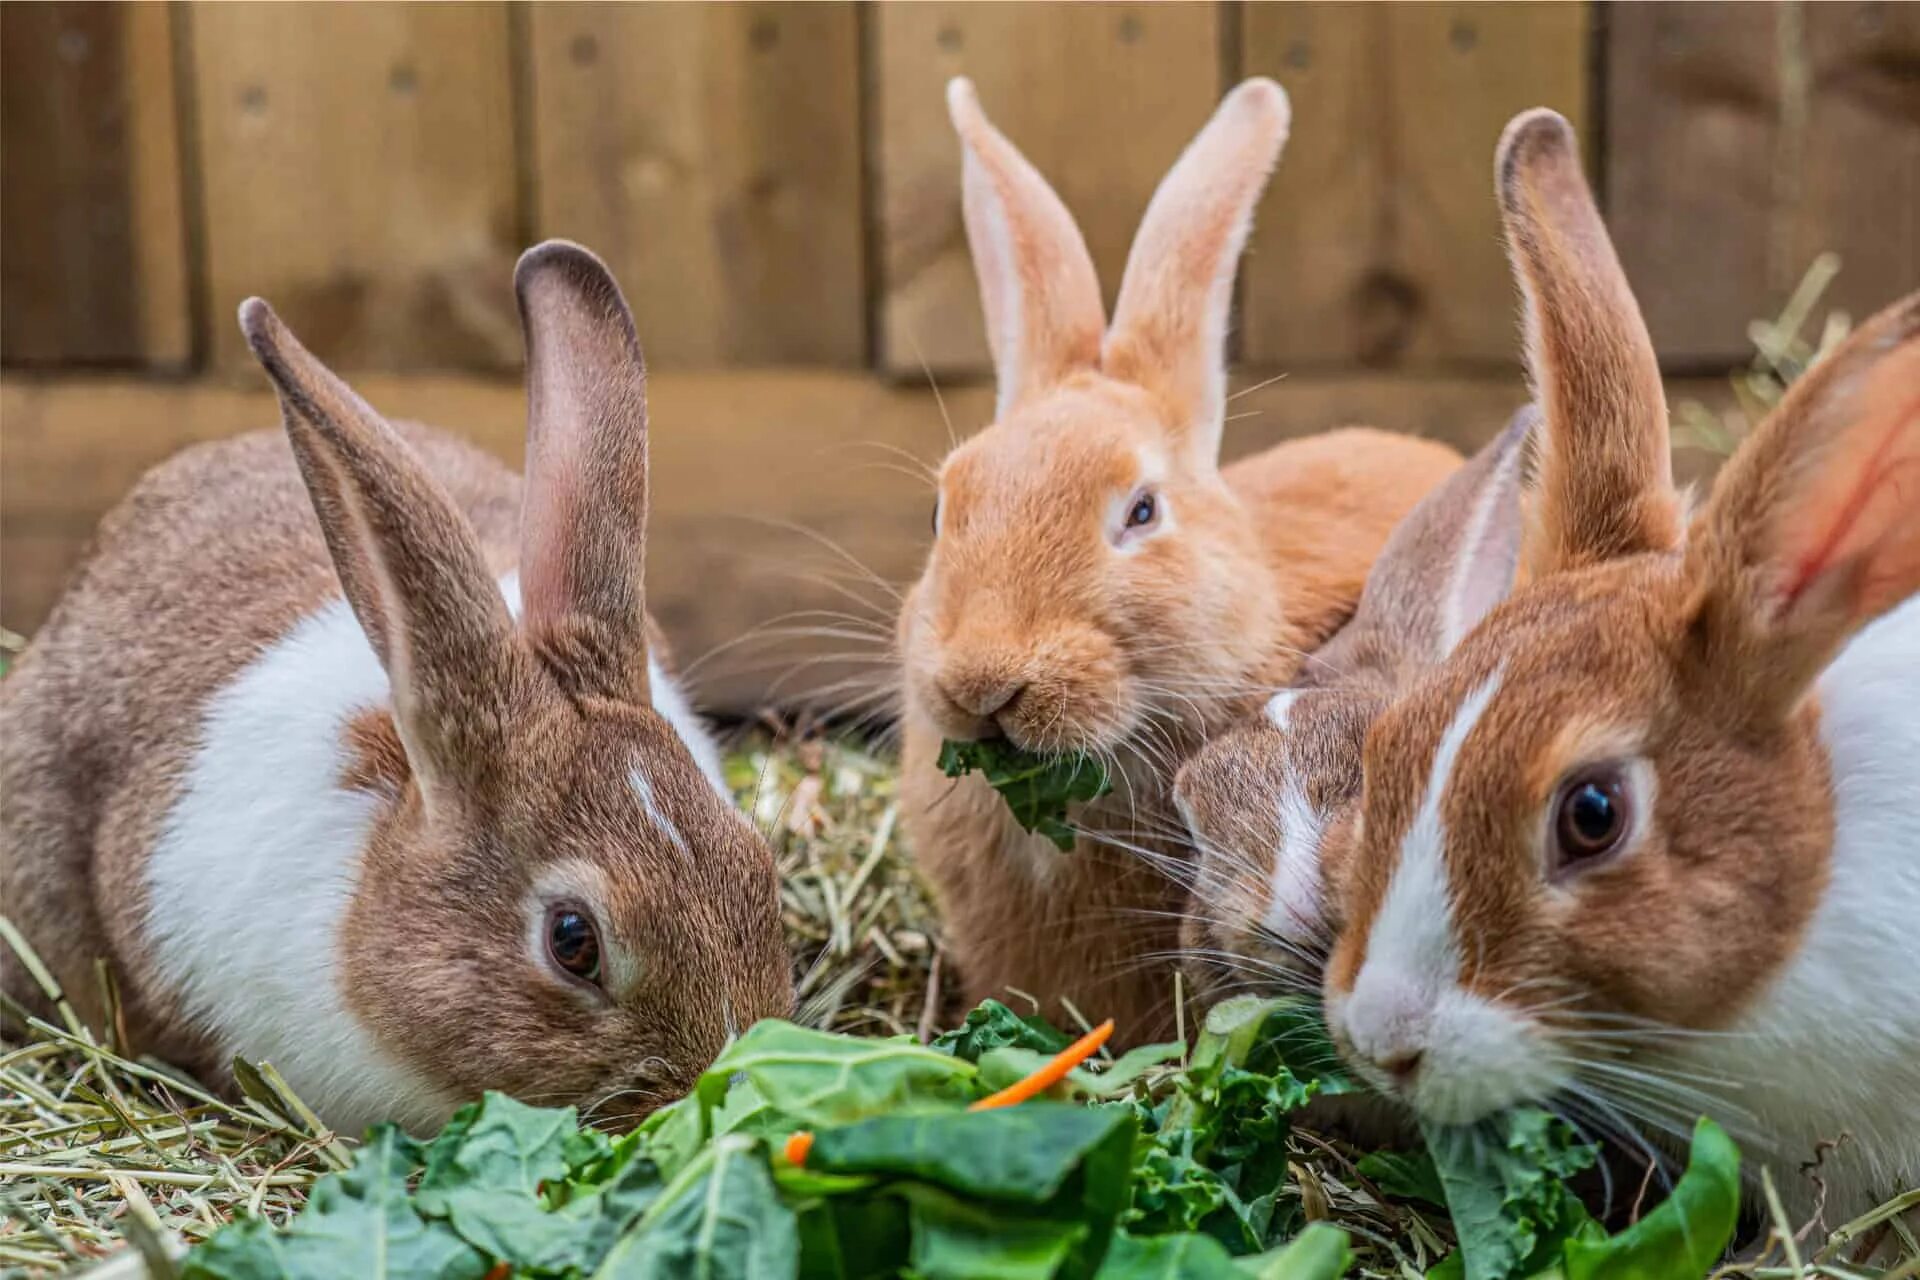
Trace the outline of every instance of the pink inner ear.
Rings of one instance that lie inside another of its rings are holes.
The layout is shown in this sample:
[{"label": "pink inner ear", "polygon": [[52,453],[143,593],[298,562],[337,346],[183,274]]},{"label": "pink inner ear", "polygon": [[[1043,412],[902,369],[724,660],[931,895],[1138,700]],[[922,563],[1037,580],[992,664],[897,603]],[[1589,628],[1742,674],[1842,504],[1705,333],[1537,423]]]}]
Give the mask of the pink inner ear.
[{"label": "pink inner ear", "polygon": [[[1873,618],[1920,586],[1920,458],[1920,394],[1907,394],[1848,429],[1834,444],[1835,455],[1820,465],[1796,510],[1798,529],[1788,532],[1781,546],[1787,566],[1779,603],[1780,613],[1789,613],[1827,573],[1857,567],[1858,578],[1852,583],[1851,612],[1856,619]],[[1874,381],[1901,372],[1920,361],[1897,360]],[[1875,398],[1872,387],[1866,397],[1870,405]]]}]

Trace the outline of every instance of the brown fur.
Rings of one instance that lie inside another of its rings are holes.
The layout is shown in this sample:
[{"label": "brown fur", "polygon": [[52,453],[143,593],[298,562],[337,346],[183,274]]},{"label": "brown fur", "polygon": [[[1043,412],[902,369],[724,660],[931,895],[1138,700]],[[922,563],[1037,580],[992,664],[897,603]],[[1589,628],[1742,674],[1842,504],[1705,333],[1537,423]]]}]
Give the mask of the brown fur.
[{"label": "brown fur", "polygon": [[[966,159],[966,212],[1001,388],[998,420],[955,450],[941,467],[939,533],[924,574],[905,599],[898,628],[905,687],[903,817],[942,909],[967,999],[1027,991],[1058,1017],[1069,1000],[1091,1017],[1116,1016],[1127,1040],[1155,1036],[1171,1024],[1171,964],[1189,849],[1170,807],[1171,770],[1206,734],[1238,719],[1349,615],[1370,561],[1399,517],[1458,462],[1444,446],[1357,429],[1288,444],[1223,470],[1218,465],[1224,381],[1221,360],[1228,290],[1253,205],[1285,131],[1285,98],[1271,82],[1253,81],[1235,91],[1161,186],[1135,244],[1112,329],[1106,328],[1085,247],[1056,195],[985,118],[963,81],[948,95]],[[1033,751],[1094,751],[1113,762],[1117,791],[1075,818],[1096,834],[1066,856],[1018,830],[999,798],[977,777],[947,780],[934,764],[941,740],[1000,734]],[[1167,525],[1120,552],[1111,544],[1129,492],[1152,479]]]},{"label": "brown fur", "polygon": [[[1688,1028],[1722,1027],[1742,1013],[1792,954],[1828,884],[1833,838],[1832,782],[1809,690],[1813,676],[1858,628],[1920,587],[1911,510],[1888,497],[1920,455],[1920,294],[1889,307],[1797,385],[1722,472],[1711,499],[1685,536],[1664,515],[1678,504],[1665,471],[1667,417],[1656,387],[1642,378],[1646,338],[1578,171],[1564,122],[1533,112],[1510,125],[1499,165],[1514,250],[1535,282],[1540,338],[1532,354],[1548,412],[1542,502],[1528,557],[1551,570],[1495,610],[1440,668],[1381,716],[1366,740],[1363,835],[1345,900],[1348,921],[1326,976],[1331,992],[1350,994],[1442,733],[1470,691],[1500,671],[1500,687],[1461,750],[1440,806],[1466,987],[1515,1010],[1556,1003],[1534,1015],[1544,1029],[1593,1010]],[[1644,836],[1621,853],[1572,869],[1553,857],[1548,806],[1576,767],[1634,756],[1648,763],[1653,794],[1629,793],[1648,818]],[[1512,191],[1556,190],[1552,207],[1515,210]],[[1597,478],[1593,493],[1578,493],[1580,475]]]},{"label": "brown fur", "polygon": [[[391,427],[303,349],[260,302],[243,307],[243,328],[281,392],[287,429],[198,447],[153,470],[104,521],[92,552],[14,674],[2,684],[7,908],[83,1008],[96,955],[113,961],[136,1045],[218,1080],[226,1063],[154,974],[146,931],[146,861],[162,822],[178,795],[203,706],[255,656],[343,590],[393,680],[393,713],[362,713],[345,725],[349,760],[340,784],[385,794],[340,939],[346,999],[384,1046],[442,1089],[464,1097],[486,1087],[579,1102],[622,1089],[629,1114],[685,1090],[735,1026],[790,1011],[792,994],[770,853],[706,782],[671,728],[645,704],[648,634],[640,578],[645,482],[643,373],[627,310],[605,269],[583,249],[555,242],[528,253],[517,276],[530,342],[531,527],[523,544],[521,481],[481,452],[421,426]],[[642,960],[635,987],[587,1003],[527,950],[526,894],[538,869],[564,857],[591,866],[609,888],[599,928]],[[660,810],[695,846],[691,862],[640,814],[627,776],[643,760]],[[529,628],[515,628],[493,579],[522,563]],[[7,971],[8,994],[32,996],[22,974]]]},{"label": "brown fur", "polygon": [[[1354,618],[1298,670],[1282,727],[1264,711],[1210,740],[1177,774],[1175,796],[1200,852],[1182,931],[1188,971],[1199,989],[1216,999],[1240,990],[1297,989],[1313,981],[1341,920],[1339,908],[1352,861],[1362,787],[1362,751],[1368,728],[1394,695],[1442,660],[1457,640],[1452,629],[1470,626],[1511,588],[1520,527],[1519,463],[1536,416],[1529,406],[1467,464],[1431,491],[1395,529],[1368,574]],[[1288,869],[1289,884],[1320,884],[1318,903],[1284,902],[1280,919],[1271,919],[1279,857],[1313,857],[1313,865]],[[1310,808],[1320,836],[1311,849],[1284,829],[1281,799],[1291,788]]]}]

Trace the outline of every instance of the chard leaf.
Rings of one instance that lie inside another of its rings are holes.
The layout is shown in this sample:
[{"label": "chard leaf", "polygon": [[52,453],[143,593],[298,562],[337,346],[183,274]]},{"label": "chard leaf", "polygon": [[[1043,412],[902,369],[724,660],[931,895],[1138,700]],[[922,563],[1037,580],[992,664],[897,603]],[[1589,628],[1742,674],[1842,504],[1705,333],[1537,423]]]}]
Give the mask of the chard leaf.
[{"label": "chard leaf", "polygon": [[981,1199],[1039,1205],[1049,1202],[1103,1148],[1120,1152],[1116,1167],[1099,1169],[1100,1176],[1125,1181],[1134,1131],[1131,1117],[1121,1108],[1098,1108],[1036,1101],[1017,1106],[974,1112],[960,1111],[915,1115],[878,1115],[846,1127],[819,1132],[807,1161],[810,1169],[847,1174],[879,1174],[907,1177]]},{"label": "chard leaf", "polygon": [[1326,1223],[1315,1223],[1307,1227],[1286,1246],[1255,1257],[1239,1259],[1237,1264],[1243,1274],[1262,1280],[1335,1280],[1345,1274],[1352,1260],[1347,1232]]},{"label": "chard leaf", "polygon": [[1106,767],[1093,757],[1078,755],[1049,757],[1027,752],[1004,740],[965,742],[946,740],[938,758],[939,767],[949,778],[980,771],[990,786],[1001,795],[1018,824],[1026,831],[1046,836],[1064,853],[1074,849],[1076,835],[1066,822],[1069,804],[1094,800],[1112,789]]},{"label": "chard leaf", "polygon": [[1085,1275],[1085,1266],[1074,1267],[1075,1254],[1083,1254],[1091,1232],[1087,1221],[1041,1214],[1009,1213],[997,1206],[978,1203],[928,1185],[906,1185],[897,1190],[906,1205],[911,1236],[909,1274],[921,1280],[979,1280],[982,1276],[1002,1280],[1048,1280],[1063,1275]]},{"label": "chard leaf", "polygon": [[804,1028],[780,1021],[761,1021],[725,1051],[702,1076],[695,1090],[706,1113],[722,1103],[736,1074],[751,1085],[766,1108],[784,1118],[791,1128],[821,1128],[847,1124],[868,1116],[949,1108],[977,1097],[976,1067],[961,1059],[923,1046],[906,1036],[883,1039],[861,1039]]},{"label": "chard leaf", "polygon": [[741,1135],[723,1135],[715,1139],[649,1207],[642,1218],[606,1254],[592,1274],[596,1280],[720,1280],[795,1277],[799,1270],[799,1234],[795,1213],[779,1196],[760,1144]]},{"label": "chard leaf", "polygon": [[988,1051],[1005,1047],[1017,1047],[1051,1055],[1066,1048],[1071,1039],[1038,1014],[1023,1017],[998,1000],[988,999],[968,1013],[961,1027],[936,1036],[929,1047],[975,1063]]},{"label": "chard leaf", "polygon": [[1595,1149],[1578,1141],[1569,1125],[1538,1108],[1519,1108],[1492,1118],[1470,1129],[1426,1127],[1423,1131],[1458,1238],[1457,1262],[1449,1260],[1466,1280],[1502,1280],[1533,1275],[1558,1261],[1563,1243],[1590,1228],[1591,1218],[1563,1180],[1594,1164]]},{"label": "chard leaf", "polygon": [[422,1160],[419,1146],[389,1126],[374,1129],[348,1169],[316,1182],[306,1207],[284,1230],[275,1230],[265,1219],[245,1219],[218,1233],[186,1257],[181,1270],[183,1280],[303,1280],[417,1278],[421,1280],[476,1280],[488,1269],[485,1259],[446,1224],[424,1218],[408,1200],[408,1180]]},{"label": "chard leaf", "polygon": [[1246,1273],[1239,1269],[1225,1247],[1211,1237],[1189,1233],[1143,1237],[1117,1232],[1096,1275],[1096,1280],[1241,1280]]},{"label": "chard leaf", "polygon": [[1703,1117],[1695,1126],[1687,1168],[1666,1200],[1635,1224],[1608,1238],[1568,1240],[1564,1247],[1564,1270],[1568,1280],[1692,1280],[1709,1272],[1730,1243],[1738,1219],[1740,1155],[1735,1144],[1714,1121]]}]

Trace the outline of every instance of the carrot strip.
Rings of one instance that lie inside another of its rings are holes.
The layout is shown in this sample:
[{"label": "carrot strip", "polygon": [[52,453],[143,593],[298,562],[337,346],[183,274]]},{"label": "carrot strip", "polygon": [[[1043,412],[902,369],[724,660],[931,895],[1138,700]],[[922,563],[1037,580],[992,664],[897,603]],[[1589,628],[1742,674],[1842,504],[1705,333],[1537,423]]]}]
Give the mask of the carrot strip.
[{"label": "carrot strip", "polygon": [[1035,1072],[996,1093],[972,1103],[968,1110],[977,1111],[1014,1105],[1035,1097],[1066,1078],[1070,1072],[1091,1057],[1110,1036],[1114,1029],[1114,1021],[1109,1019],[1093,1029],[1072,1044]]},{"label": "carrot strip", "polygon": [[[969,1111],[979,1111],[1015,1105],[1037,1096],[1061,1081],[1093,1055],[1111,1036],[1115,1023],[1109,1019],[1087,1033],[1030,1075],[999,1091],[970,1105]],[[783,1145],[785,1159],[794,1166],[804,1166],[815,1137],[810,1131],[801,1130],[790,1134]]]}]

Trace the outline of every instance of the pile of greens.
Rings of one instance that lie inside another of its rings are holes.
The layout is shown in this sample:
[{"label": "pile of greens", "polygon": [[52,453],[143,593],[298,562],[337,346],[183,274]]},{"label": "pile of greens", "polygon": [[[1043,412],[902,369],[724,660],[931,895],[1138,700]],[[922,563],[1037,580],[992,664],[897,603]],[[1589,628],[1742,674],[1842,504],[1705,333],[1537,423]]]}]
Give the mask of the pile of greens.
[{"label": "pile of greens", "polygon": [[[1349,1267],[1348,1233],[1320,1221],[1289,1165],[1291,1116],[1315,1096],[1346,1091],[1312,1019],[1297,1003],[1244,999],[1217,1007],[1190,1054],[1176,1044],[1139,1047],[1098,1070],[1075,1070],[1053,1096],[998,1110],[967,1111],[968,1104],[1026,1075],[1067,1043],[1060,1031],[990,1001],[933,1043],[853,1038],[774,1021],[759,1023],[721,1055],[690,1095],[618,1140],[579,1127],[573,1110],[534,1109],[497,1094],[464,1109],[431,1142],[414,1142],[390,1127],[374,1131],[349,1168],[318,1182],[305,1209],[283,1230],[256,1218],[232,1224],[185,1258],[188,1280],[386,1276],[468,1280],[538,1277],[1048,1278],[1333,1280]],[[1690,1167],[1666,1202],[1627,1231],[1608,1237],[1561,1181],[1595,1158],[1545,1113],[1518,1112],[1477,1143],[1435,1134],[1427,1152],[1367,1157],[1368,1177],[1386,1197],[1449,1205],[1459,1246],[1434,1273],[1490,1280],[1548,1274],[1574,1279],[1701,1276],[1730,1239],[1737,1202],[1737,1154],[1719,1129],[1702,1122]],[[782,1154],[796,1130],[815,1135],[801,1165]]]},{"label": "pile of greens", "polygon": [[1105,765],[1093,757],[1079,754],[1047,757],[1026,751],[1004,740],[966,742],[946,740],[937,761],[945,776],[956,778],[970,772],[981,772],[990,786],[1000,794],[1018,824],[1028,832],[1047,836],[1063,853],[1073,850],[1076,834],[1066,821],[1069,803],[1085,803],[1111,791],[1111,781]]}]

